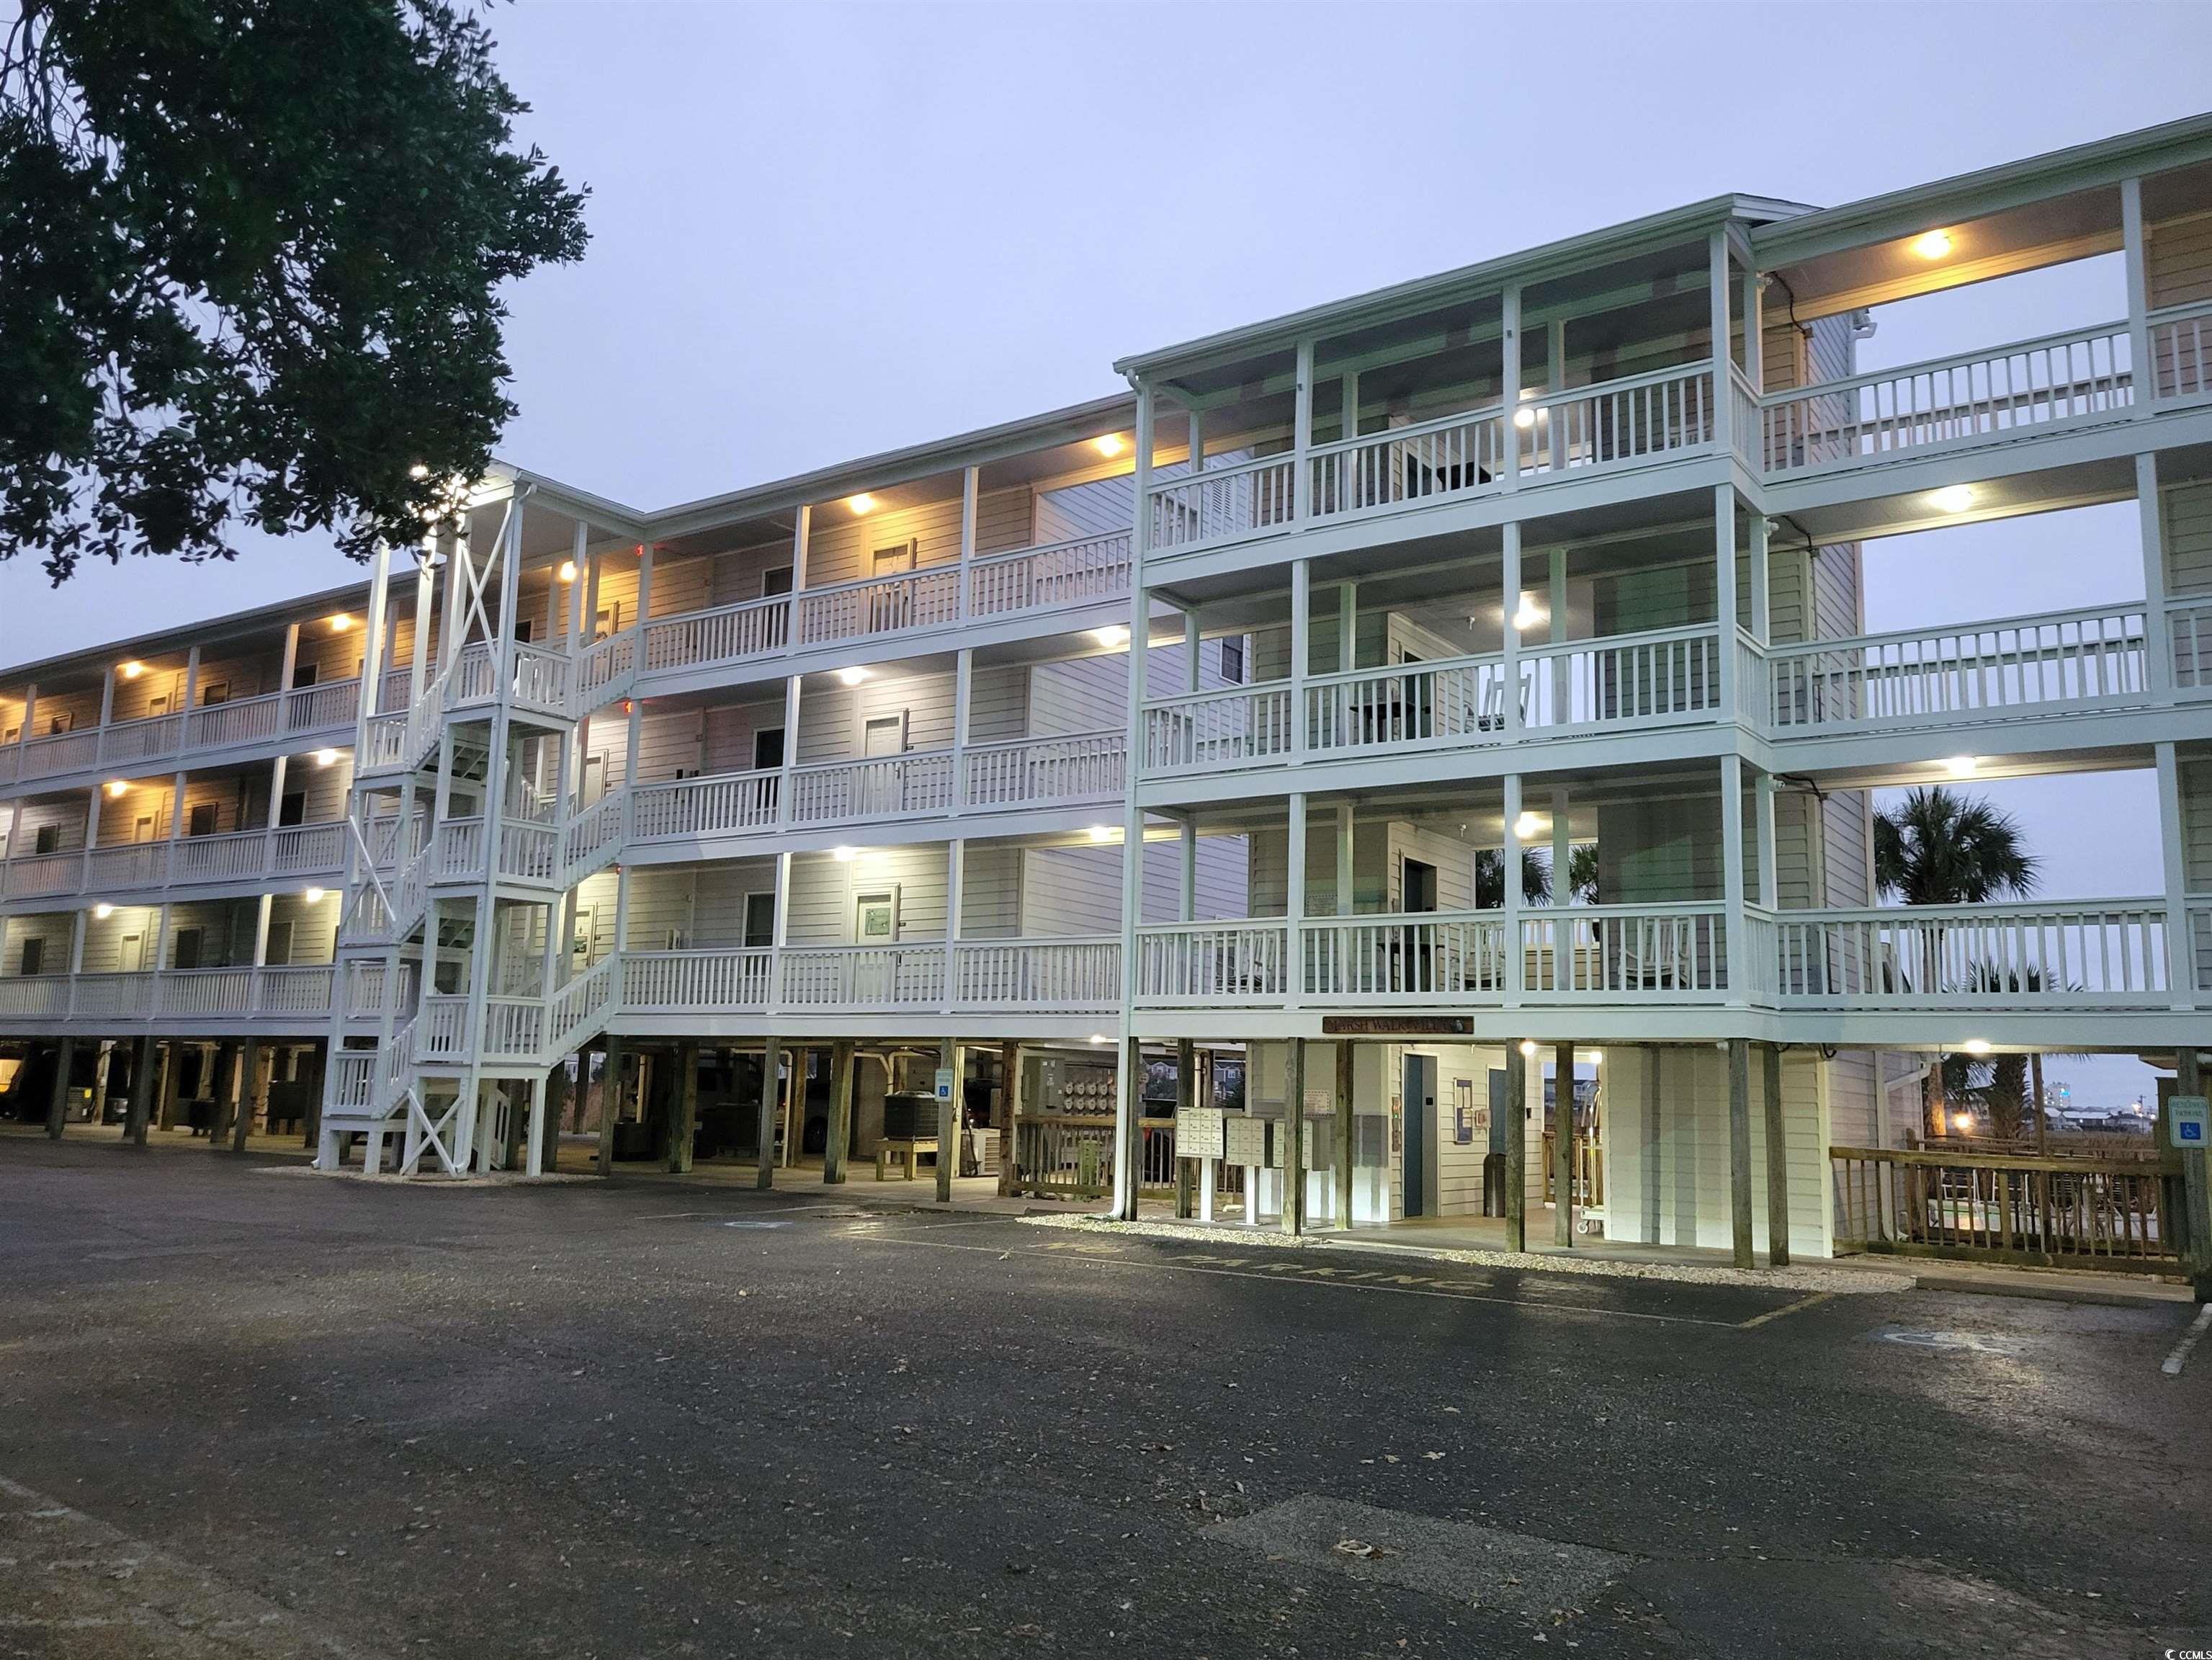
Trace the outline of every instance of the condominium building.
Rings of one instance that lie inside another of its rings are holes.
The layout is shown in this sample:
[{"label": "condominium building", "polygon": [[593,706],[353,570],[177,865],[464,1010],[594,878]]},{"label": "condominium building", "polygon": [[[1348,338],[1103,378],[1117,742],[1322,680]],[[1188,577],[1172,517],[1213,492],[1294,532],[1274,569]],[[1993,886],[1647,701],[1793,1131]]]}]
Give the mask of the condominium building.
[{"label": "condominium building", "polygon": [[[1881,1057],[2037,1049],[2170,1055],[2193,1041],[2212,962],[2212,117],[1827,210],[1733,195],[1120,362],[1126,395],[658,512],[633,510],[515,467],[479,482],[460,531],[387,553],[349,589],[0,672],[0,1031],[39,1114],[161,1123],[301,1131],[322,1162],[451,1173],[541,1164],[560,1128],[602,1133],[603,1159],[734,1156],[773,1168],[946,1146],[1006,1188],[1306,1225],[1477,1216],[1656,1244],[1827,1255],[1863,1226],[1861,1159],[1906,1138]],[[1870,792],[1884,787],[2117,769],[2156,775],[2163,884],[2095,900],[1912,909],[1875,903]],[[2107,603],[1866,629],[1863,544],[2042,513],[2084,513]],[[2031,284],[2064,265],[2110,301],[2035,338],[1866,370],[1858,356],[1893,307],[1965,283]],[[2096,509],[2134,502],[2124,545]]]}]

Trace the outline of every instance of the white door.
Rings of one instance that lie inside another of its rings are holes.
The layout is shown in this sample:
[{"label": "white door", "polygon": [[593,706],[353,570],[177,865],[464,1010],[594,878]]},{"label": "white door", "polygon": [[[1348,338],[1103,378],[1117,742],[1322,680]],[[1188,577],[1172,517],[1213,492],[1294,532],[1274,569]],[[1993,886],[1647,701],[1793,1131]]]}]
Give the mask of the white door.
[{"label": "white door", "polygon": [[903,768],[894,760],[906,751],[906,725],[903,713],[866,720],[863,732],[863,757],[869,760],[890,762],[862,769],[860,799],[854,804],[857,811],[865,814],[897,813],[903,809]]}]

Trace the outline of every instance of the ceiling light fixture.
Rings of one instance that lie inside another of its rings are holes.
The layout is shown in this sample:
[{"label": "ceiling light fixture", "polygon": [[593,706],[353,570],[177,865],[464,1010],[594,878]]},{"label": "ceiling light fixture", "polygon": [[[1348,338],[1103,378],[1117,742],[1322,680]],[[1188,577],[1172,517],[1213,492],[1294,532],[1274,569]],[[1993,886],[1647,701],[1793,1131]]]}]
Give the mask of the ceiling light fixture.
[{"label": "ceiling light fixture", "polygon": [[1118,434],[1108,434],[1093,440],[1094,446],[1102,455],[1109,458],[1116,457],[1121,453],[1125,447],[1124,440]]},{"label": "ceiling light fixture", "polygon": [[1525,595],[1512,616],[1511,623],[1516,632],[1526,632],[1547,622],[1548,618],[1548,612]]},{"label": "ceiling light fixture", "polygon": [[118,799],[125,794],[128,788],[127,781],[119,779],[109,781],[106,786],[106,791],[110,799]]},{"label": "ceiling light fixture", "polygon": [[309,887],[304,891],[302,897],[308,905],[319,904],[326,896],[326,891],[319,887]]},{"label": "ceiling light fixture", "polygon": [[836,678],[846,686],[857,686],[871,678],[871,670],[857,666],[850,666],[836,670]]},{"label": "ceiling light fixture", "polygon": [[1940,229],[1923,234],[1910,244],[1912,252],[1925,259],[1932,260],[1942,258],[1953,250],[1954,240],[1948,233]]},{"label": "ceiling light fixture", "polygon": [[1975,1038],[1967,1040],[1960,1045],[1962,1052],[1970,1055],[1978,1056],[1989,1055],[1991,1049],[1990,1043],[1985,1039]]},{"label": "ceiling light fixture", "polygon": [[1525,1058],[1534,1058],[1538,1052],[1538,1046],[1534,1040],[1523,1039],[1519,1045],[1520,1053]]},{"label": "ceiling light fixture", "polygon": [[353,624],[353,619],[349,613],[341,612],[334,615],[329,619],[329,624],[331,633],[343,633],[350,629]]},{"label": "ceiling light fixture", "polygon": [[1978,769],[1978,757],[1972,756],[1959,756],[1948,758],[1943,763],[1945,769],[1951,777],[1962,779],[1973,776]]},{"label": "ceiling light fixture", "polygon": [[100,902],[94,904],[92,909],[94,916],[99,920],[106,920],[113,915],[115,908],[112,903]]},{"label": "ceiling light fixture", "polygon": [[1513,820],[1513,831],[1516,839],[1524,842],[1532,840],[1540,835],[1547,824],[1546,819],[1532,811],[1523,811]]},{"label": "ceiling light fixture", "polygon": [[1929,502],[1941,511],[1955,514],[1965,511],[1972,506],[1978,497],[1972,486],[1961,484],[1942,488],[1929,493]]},{"label": "ceiling light fixture", "polygon": [[844,863],[851,862],[857,857],[857,849],[849,846],[838,846],[831,849],[832,857],[836,862]]},{"label": "ceiling light fixture", "polygon": [[1118,649],[1127,645],[1130,638],[1130,629],[1125,625],[1109,625],[1089,631],[1095,641],[1110,649]]},{"label": "ceiling light fixture", "polygon": [[313,757],[319,767],[327,767],[334,763],[338,757],[339,751],[333,748],[322,748],[313,751]]},{"label": "ceiling light fixture", "polygon": [[133,660],[118,665],[118,672],[124,678],[134,680],[144,673],[147,666],[142,662]]},{"label": "ceiling light fixture", "polygon": [[870,494],[864,492],[848,497],[847,504],[855,516],[864,515],[872,511],[876,505],[875,498]]},{"label": "ceiling light fixture", "polygon": [[557,571],[558,580],[563,583],[571,583],[575,580],[577,574],[577,568],[574,559],[562,561]]}]

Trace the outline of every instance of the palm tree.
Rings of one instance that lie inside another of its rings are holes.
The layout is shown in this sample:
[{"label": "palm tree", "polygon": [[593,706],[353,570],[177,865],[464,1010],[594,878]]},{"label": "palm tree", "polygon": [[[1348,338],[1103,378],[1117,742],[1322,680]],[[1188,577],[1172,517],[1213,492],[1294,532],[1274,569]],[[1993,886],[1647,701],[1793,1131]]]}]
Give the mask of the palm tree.
[{"label": "palm tree", "polygon": [[[2027,897],[2036,883],[2039,860],[2026,849],[2016,820],[1982,800],[1965,797],[1942,787],[1915,787],[1895,808],[1874,815],[1875,874],[1880,891],[1910,906],[1978,905],[2008,897]],[[1945,1073],[1940,1059],[1925,1089],[1924,1112],[1930,1136],[1945,1134]],[[1929,935],[1923,983],[1935,988],[1941,950],[1939,933]]]},{"label": "palm tree", "polygon": [[[1478,909],[1499,909],[1504,904],[1504,862],[1503,850],[1483,848],[1476,854],[1474,907]],[[1533,848],[1523,848],[1522,860],[1522,891],[1524,903],[1534,904],[1548,903],[1552,891],[1549,866]]]}]

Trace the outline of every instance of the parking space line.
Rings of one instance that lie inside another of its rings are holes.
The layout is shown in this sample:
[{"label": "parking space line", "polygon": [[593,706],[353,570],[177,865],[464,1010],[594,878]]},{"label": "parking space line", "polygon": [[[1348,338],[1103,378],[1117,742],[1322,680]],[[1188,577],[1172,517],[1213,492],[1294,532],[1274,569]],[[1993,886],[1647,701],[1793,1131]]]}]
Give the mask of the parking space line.
[{"label": "parking space line", "polygon": [[1729,1330],[1743,1330],[1746,1323],[1620,1309],[1600,1308],[1412,1286],[1382,1284],[1343,1278],[1318,1278],[1130,1256],[1112,1256],[1089,1251],[1066,1252],[915,1238],[909,1233],[853,1236],[866,1242],[988,1253],[1002,1256],[1019,1256],[1047,1261],[1075,1261],[1095,1266],[1147,1268],[1164,1272],[1228,1278],[1322,1288],[1382,1292],[1437,1300],[1536,1310],[1565,1315],[1688,1325]]},{"label": "parking space line", "polygon": [[1741,1329],[1749,1329],[1831,1300],[1834,1293],[1816,1292],[1784,1306],[1762,1313],[1741,1323]]},{"label": "parking space line", "polygon": [[2161,1371],[2166,1376],[2180,1375],[2191,1353],[2212,1326],[2212,1302],[2201,1306],[2195,1321],[2161,1365]]}]

